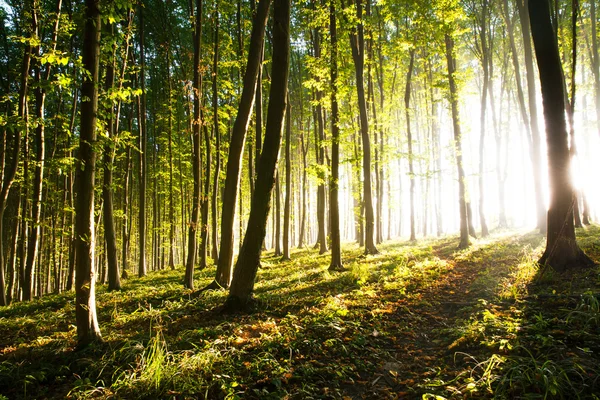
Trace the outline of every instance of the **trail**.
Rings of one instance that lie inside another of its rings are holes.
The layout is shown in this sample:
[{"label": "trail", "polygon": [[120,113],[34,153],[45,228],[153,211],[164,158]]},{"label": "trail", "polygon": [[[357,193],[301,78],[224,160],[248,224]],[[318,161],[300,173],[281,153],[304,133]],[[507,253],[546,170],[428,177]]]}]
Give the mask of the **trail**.
[{"label": "trail", "polygon": [[[379,398],[383,399],[410,398],[421,399],[423,394],[435,391],[441,387],[452,388],[457,382],[460,374],[466,375],[468,371],[467,364],[473,364],[474,360],[465,350],[460,340],[454,341],[448,332],[460,327],[471,317],[479,304],[499,303],[497,296],[499,285],[509,279],[511,265],[518,265],[520,250],[532,241],[519,236],[494,238],[475,245],[464,253],[454,252],[454,242],[433,249],[432,256],[446,261],[449,270],[443,273],[430,286],[419,288],[407,298],[398,300],[394,291],[382,292],[381,304],[387,303],[393,308],[381,321],[381,329],[387,334],[372,338],[378,341],[381,359],[377,370],[364,378],[363,385],[347,385],[348,398]],[[497,304],[492,307],[507,307]]]}]

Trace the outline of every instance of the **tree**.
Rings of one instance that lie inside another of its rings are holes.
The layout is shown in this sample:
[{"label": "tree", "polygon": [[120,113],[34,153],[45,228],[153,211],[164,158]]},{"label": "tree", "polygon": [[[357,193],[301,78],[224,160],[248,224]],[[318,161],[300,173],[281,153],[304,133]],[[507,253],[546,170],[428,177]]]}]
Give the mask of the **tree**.
[{"label": "tree", "polygon": [[536,207],[537,227],[542,233],[546,232],[545,207],[543,196],[541,176],[541,160],[540,137],[538,124],[537,103],[537,97],[533,67],[533,58],[531,46],[529,21],[527,7],[528,0],[517,0],[516,3],[521,24],[521,30],[523,38],[523,48],[525,60],[529,107],[530,124],[530,136],[529,140],[531,148],[531,160],[533,167],[535,201]]},{"label": "tree", "polygon": [[[108,286],[109,290],[121,290],[116,241],[116,230],[114,222],[113,197],[113,166],[114,158],[113,141],[116,133],[114,123],[114,105],[109,97],[106,125],[108,136],[105,141],[103,159],[104,171],[102,191],[103,205],[103,211],[104,233],[106,245],[106,251],[108,266]],[[113,55],[106,68],[105,79],[105,89],[108,94],[113,88],[114,83],[115,61],[116,43],[112,46]],[[111,24],[107,29],[108,36],[111,37],[113,29]]]},{"label": "tree", "polygon": [[286,113],[286,120],[285,135],[286,139],[285,150],[285,160],[286,164],[285,171],[285,181],[286,189],[284,203],[284,216],[283,239],[283,248],[282,261],[290,260],[290,238],[291,202],[292,185],[291,184],[291,154],[290,156],[291,148],[291,108],[288,96],[288,103]]},{"label": "tree", "polygon": [[252,29],[248,59],[244,76],[243,88],[238,111],[231,134],[223,199],[221,222],[221,243],[218,260],[218,264],[215,281],[221,287],[230,287],[233,258],[233,229],[235,214],[235,209],[239,186],[244,145],[257,85],[262,56],[262,45],[264,41],[265,29],[271,1],[264,0],[259,3]]},{"label": "tree", "polygon": [[96,314],[95,290],[96,280],[95,255],[94,199],[96,151],[95,150],[98,101],[101,15],[99,10],[100,0],[86,0],[84,37],[82,51],[82,60],[83,66],[89,73],[89,77],[84,77],[81,87],[82,102],[81,107],[81,122],[77,172],[76,177],[77,195],[75,207],[76,215],[75,227],[76,271],[76,319],[78,344],[81,348],[92,342],[102,340]]},{"label": "tree", "polygon": [[139,33],[140,59],[140,72],[139,76],[142,93],[138,100],[139,157],[139,169],[138,173],[139,181],[139,252],[138,275],[141,277],[147,275],[146,248],[146,196],[147,174],[146,156],[147,144],[146,117],[146,89],[145,66],[144,21],[143,6],[139,6],[139,19],[140,29]]},{"label": "tree", "polygon": [[550,188],[550,202],[547,219],[547,242],[546,249],[539,261],[540,264],[549,266],[560,272],[579,267],[591,266],[593,263],[578,246],[575,234],[573,215],[573,207],[575,194],[570,175],[570,162],[571,162],[565,116],[565,91],[564,80],[556,36],[552,24],[548,0],[529,0],[529,13],[532,35],[538,67],[543,101],[543,109],[546,126]]},{"label": "tree", "polygon": [[[184,286],[189,289],[194,289],[194,279],[193,274],[195,266],[197,251],[197,236],[200,219],[199,217],[201,203],[200,194],[202,181],[201,166],[201,151],[200,132],[202,123],[200,106],[201,102],[200,98],[202,91],[202,77],[200,69],[200,58],[202,34],[202,0],[196,0],[196,9],[194,30],[194,53],[193,96],[194,100],[193,109],[193,132],[192,136],[193,140],[192,163],[194,183],[191,221],[189,226],[188,241],[188,256],[186,262],[186,270],[184,282]],[[202,230],[203,252],[201,256],[206,257],[206,223],[203,212]],[[207,204],[207,199],[203,199],[203,204]]]},{"label": "tree", "polygon": [[462,146],[462,133],[460,123],[458,101],[458,89],[455,76],[456,72],[456,65],[454,51],[454,40],[451,33],[445,33],[445,39],[446,55],[450,97],[450,102],[453,125],[454,137],[454,145],[458,176],[459,194],[460,232],[460,237],[459,248],[463,249],[470,245],[469,238],[468,207],[466,196],[466,180],[463,163]]},{"label": "tree", "polygon": [[339,147],[340,141],[339,118],[339,111],[337,98],[338,70],[338,65],[337,61],[338,57],[337,30],[335,11],[335,0],[329,0],[330,4],[329,6],[331,51],[330,75],[331,79],[331,117],[332,149],[331,172],[329,185],[330,205],[331,261],[329,268],[330,271],[344,270],[341,257],[341,251],[339,205],[338,193],[339,181]]},{"label": "tree", "polygon": [[364,57],[365,53],[364,32],[364,27],[362,23],[362,0],[356,0],[356,15],[359,22],[352,30],[350,34],[350,41],[355,68],[356,82],[360,120],[360,127],[363,150],[363,167],[364,181],[363,185],[364,193],[363,197],[365,212],[365,254],[377,254],[378,252],[374,240],[374,216],[371,177],[371,147],[369,133],[369,125],[367,113],[367,108],[364,85]]},{"label": "tree", "polygon": [[257,176],[247,228],[242,248],[238,257],[228,298],[225,305],[225,309],[231,311],[244,308],[250,305],[256,275],[260,262],[260,252],[266,233],[266,226],[271,196],[275,182],[278,157],[282,133],[284,116],[287,105],[287,88],[289,72],[290,44],[289,28],[290,24],[290,0],[275,0],[273,18],[273,51],[271,85],[269,96],[269,104],[265,134],[262,151],[257,172]]}]

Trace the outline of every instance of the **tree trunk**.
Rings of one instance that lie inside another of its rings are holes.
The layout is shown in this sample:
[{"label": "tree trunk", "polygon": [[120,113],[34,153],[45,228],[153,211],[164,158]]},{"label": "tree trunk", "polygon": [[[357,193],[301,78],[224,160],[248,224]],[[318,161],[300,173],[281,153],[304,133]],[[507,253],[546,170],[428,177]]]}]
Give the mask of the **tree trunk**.
[{"label": "tree trunk", "polygon": [[546,208],[544,204],[541,175],[541,159],[540,136],[538,124],[537,105],[537,94],[535,88],[535,80],[533,66],[533,57],[530,38],[530,28],[529,21],[527,17],[527,6],[528,0],[517,0],[516,2],[520,17],[523,39],[523,46],[527,79],[530,123],[531,131],[531,156],[533,167],[535,199],[536,205],[537,227],[542,233],[546,233],[546,221],[545,212]]},{"label": "tree trunk", "polygon": [[[232,272],[234,236],[233,232],[236,201],[239,189],[244,145],[254,99],[258,97],[259,78],[262,67],[262,45],[264,41],[265,29],[270,7],[270,0],[259,2],[252,30],[248,58],[244,77],[242,93],[230,140],[222,208],[221,223],[221,244],[215,281],[222,287],[228,288],[231,281]],[[257,103],[257,120],[259,119]]]},{"label": "tree trunk", "polygon": [[565,103],[563,75],[557,42],[551,21],[549,5],[546,0],[529,0],[529,12],[531,27],[538,67],[542,92],[544,116],[546,123],[550,188],[550,205],[548,211],[547,230],[547,244],[546,249],[540,260],[540,264],[549,266],[560,272],[573,268],[590,266],[594,264],[579,247],[576,240],[573,219],[573,210],[574,192],[570,176],[570,159],[568,139],[565,117]]},{"label": "tree trunk", "polygon": [[277,171],[276,175],[275,186],[275,194],[274,192],[276,206],[274,215],[275,223],[274,231],[275,231],[274,237],[275,239],[274,248],[275,246],[274,255],[277,256],[282,256],[281,243],[281,224],[280,226],[281,218],[281,206],[280,201],[281,197],[280,182],[279,172]]},{"label": "tree trunk", "polygon": [[274,184],[284,116],[287,104],[287,85],[289,73],[290,38],[289,32],[290,20],[290,0],[275,0],[274,7],[272,76],[264,144],[257,173],[256,185],[247,228],[242,249],[237,261],[228,299],[225,308],[231,310],[247,307],[251,300],[256,275],[260,262],[260,254],[266,231],[266,225],[270,204],[270,199]]},{"label": "tree trunk", "polygon": [[[350,36],[350,40],[355,69],[360,121],[361,136],[363,148],[364,199],[365,217],[365,254],[377,254],[378,252],[374,240],[374,219],[371,176],[371,147],[369,133],[369,128],[366,103],[364,87],[364,42],[363,25],[359,23],[356,27],[353,27]],[[362,0],[356,0],[356,14],[359,21],[362,20]]]},{"label": "tree trunk", "polygon": [[462,148],[462,136],[459,116],[458,93],[455,78],[455,74],[456,70],[454,54],[454,40],[450,34],[446,33],[445,38],[446,56],[448,73],[450,96],[451,109],[453,125],[455,154],[458,173],[459,195],[460,227],[460,237],[459,248],[462,249],[466,248],[470,245],[469,238],[468,207],[466,199],[466,179],[463,165]]},{"label": "tree trunk", "polygon": [[[108,291],[121,289],[116,240],[116,230],[114,222],[113,189],[113,175],[114,153],[113,142],[115,138],[114,113],[114,107],[111,99],[108,99],[109,105],[106,123],[108,136],[105,140],[103,159],[104,168],[103,177],[102,195],[104,204],[103,209],[103,213],[104,233],[106,245],[106,254],[108,265]],[[114,82],[114,76],[116,44],[114,44],[112,59],[107,66],[105,76],[105,90],[107,94],[113,88]],[[106,26],[107,30],[108,36],[112,36],[113,26]]]},{"label": "tree trunk", "polygon": [[75,243],[76,253],[76,314],[78,346],[82,347],[92,342],[102,340],[96,316],[95,285],[96,280],[95,255],[94,202],[94,188],[96,153],[94,148],[96,140],[96,124],[98,109],[98,92],[100,45],[100,32],[101,22],[99,6],[99,0],[86,0],[85,25],[82,53],[83,66],[90,74],[90,78],[84,78],[81,88],[82,99],[87,99],[81,103],[81,120],[78,165],[76,169],[76,185],[78,189],[76,205]]},{"label": "tree trunk", "polygon": [[596,6],[595,1],[590,1],[591,34],[592,46],[592,55],[591,59],[592,71],[594,78],[594,84],[595,102],[597,121],[597,128],[600,135],[600,60],[597,29],[596,12]]},{"label": "tree trunk", "polygon": [[146,114],[146,99],[145,76],[145,62],[144,29],[143,7],[139,6],[140,30],[139,34],[140,46],[140,84],[142,93],[138,100],[139,156],[139,247],[138,276],[142,277],[147,274],[146,249],[146,197],[147,175],[146,155],[147,147]]},{"label": "tree trunk", "polygon": [[404,100],[407,134],[408,156],[410,187],[410,241],[416,241],[415,207],[415,179],[413,155],[413,144],[411,126],[411,112],[410,108],[411,90],[411,82],[413,73],[415,54],[414,48],[411,48],[410,53],[410,61],[406,79],[406,84]]},{"label": "tree trunk", "polygon": [[[200,69],[200,59],[202,32],[202,0],[196,0],[195,30],[193,35],[194,41],[194,67],[193,88],[194,108],[193,127],[193,141],[192,164],[194,184],[192,213],[188,236],[188,256],[186,262],[186,271],[184,283],[184,287],[190,289],[194,290],[194,270],[196,261],[197,249],[197,242],[201,201],[200,195],[202,183],[201,178],[201,145],[200,132],[202,124],[200,109],[202,89],[202,77]],[[206,229],[204,217],[201,225],[204,254],[205,254]],[[207,151],[207,158],[209,158],[209,151]],[[203,204],[207,201],[203,200]]]},{"label": "tree trunk", "polygon": [[489,9],[488,0],[483,0],[482,5],[482,12],[480,31],[480,40],[482,57],[483,81],[481,97],[480,126],[479,157],[479,174],[478,178],[479,194],[479,216],[481,228],[481,234],[483,238],[489,236],[489,232],[484,212],[485,204],[484,173],[484,158],[485,144],[486,122],[487,103],[488,99],[488,92],[490,84],[489,67],[489,60],[491,56],[490,46],[488,45],[487,28],[487,24]]},{"label": "tree trunk", "polygon": [[339,121],[339,113],[337,97],[337,91],[338,67],[337,61],[338,53],[335,0],[329,0],[329,8],[331,51],[330,73],[331,83],[331,117],[332,149],[331,172],[329,185],[330,205],[330,228],[331,250],[331,262],[329,266],[329,271],[338,271],[344,269],[342,262],[341,255],[340,223],[339,210],[339,144],[340,140]]},{"label": "tree trunk", "polygon": [[284,204],[284,216],[283,239],[283,250],[282,261],[290,260],[290,231],[291,209],[291,195],[292,191],[291,172],[291,107],[288,98],[288,103],[286,113],[286,134],[285,157],[286,165],[285,170],[286,188]]},{"label": "tree trunk", "polygon": [[[218,221],[217,212],[219,188],[219,182],[221,163],[220,148],[221,150],[221,141],[218,118],[218,105],[217,80],[218,68],[219,46],[219,41],[218,37],[219,33],[219,12],[216,8],[214,18],[215,28],[214,32],[213,65],[212,87],[213,117],[213,130],[215,138],[215,162],[213,174],[213,188],[211,200],[211,217],[212,223],[211,236],[211,246],[212,244],[211,256],[214,261],[214,263],[218,265],[219,250],[218,245],[218,229],[217,231]],[[234,208],[236,202],[234,198]]]}]

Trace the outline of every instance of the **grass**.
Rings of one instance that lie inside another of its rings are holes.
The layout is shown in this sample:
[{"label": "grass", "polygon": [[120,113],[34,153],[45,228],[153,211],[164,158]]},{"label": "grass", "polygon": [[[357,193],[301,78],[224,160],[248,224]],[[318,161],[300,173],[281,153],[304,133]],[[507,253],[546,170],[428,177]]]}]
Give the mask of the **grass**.
[{"label": "grass", "polygon": [[[593,398],[599,392],[600,312],[598,300],[600,272],[598,267],[561,276],[549,270],[541,274],[535,262],[543,250],[544,238],[528,232],[496,232],[489,238],[476,240],[468,250],[456,251],[457,238],[383,243],[377,256],[363,256],[357,245],[344,246],[343,257],[347,272],[328,273],[329,256],[298,249],[287,263],[266,252],[256,283],[257,308],[253,314],[222,315],[218,312],[226,297],[225,291],[207,291],[198,296],[182,288],[183,270],[152,272],[148,277],[127,279],[121,292],[109,293],[100,285],[98,292],[98,316],[105,342],[76,353],[73,293],[53,295],[31,302],[0,308],[0,393],[9,398],[141,398],[273,399],[448,398]],[[580,244],[594,260],[600,260],[600,229],[595,226],[578,232]],[[203,287],[213,279],[214,269],[197,272],[195,287]]]}]

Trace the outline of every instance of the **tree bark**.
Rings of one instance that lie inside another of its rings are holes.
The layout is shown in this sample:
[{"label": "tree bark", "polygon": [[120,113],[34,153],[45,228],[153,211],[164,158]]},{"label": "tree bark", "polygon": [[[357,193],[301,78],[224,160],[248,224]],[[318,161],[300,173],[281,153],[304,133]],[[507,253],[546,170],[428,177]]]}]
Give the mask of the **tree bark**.
[{"label": "tree bark", "polygon": [[288,103],[286,113],[286,134],[285,157],[286,165],[285,170],[286,188],[284,204],[284,216],[283,239],[283,250],[282,261],[290,260],[290,231],[291,209],[291,195],[292,191],[291,172],[291,107],[288,98]]},{"label": "tree bark", "polygon": [[410,241],[416,241],[415,209],[415,177],[413,156],[414,158],[413,149],[411,125],[411,112],[410,108],[411,90],[411,84],[414,66],[415,52],[414,48],[411,48],[410,53],[410,58],[409,67],[406,78],[406,83],[404,99],[406,123],[407,134],[408,156],[410,187]]},{"label": "tree bark", "polygon": [[244,76],[243,87],[237,114],[233,127],[230,140],[222,208],[221,223],[221,243],[216,276],[215,280],[218,285],[227,288],[231,284],[234,239],[233,234],[236,201],[238,194],[240,182],[242,159],[245,141],[254,99],[258,98],[257,87],[261,85],[259,79],[262,66],[262,45],[264,41],[265,29],[270,7],[270,0],[260,2],[254,19],[249,48],[248,60]]},{"label": "tree bark", "polygon": [[486,130],[486,120],[488,93],[490,84],[489,63],[491,56],[490,45],[488,44],[487,29],[487,24],[489,12],[489,5],[488,0],[483,0],[482,3],[480,33],[481,54],[482,56],[483,81],[481,97],[480,126],[479,157],[479,174],[478,178],[479,194],[479,216],[481,228],[481,234],[483,238],[489,236],[489,232],[484,212],[485,204],[484,173],[485,138]]},{"label": "tree bark", "polygon": [[139,179],[139,245],[138,276],[142,277],[147,274],[146,247],[146,197],[147,175],[146,155],[147,147],[146,114],[146,98],[145,75],[145,62],[144,29],[143,7],[139,6],[140,39],[140,84],[142,93],[138,100],[138,105],[139,151],[139,169],[138,173]]},{"label": "tree bark", "polygon": [[533,57],[530,36],[530,26],[528,18],[527,6],[528,0],[517,0],[516,2],[521,23],[521,30],[523,37],[523,49],[525,57],[525,63],[527,79],[529,108],[530,125],[531,129],[531,158],[533,166],[535,200],[537,221],[537,227],[542,233],[546,233],[546,221],[545,212],[546,208],[544,203],[541,176],[541,157],[540,136],[538,124],[537,105],[537,95],[535,87],[535,80],[533,66]]},{"label": "tree bark", "polygon": [[[218,245],[218,229],[217,231],[218,221],[217,212],[219,188],[219,182],[221,163],[220,149],[221,147],[221,140],[218,117],[218,103],[217,80],[218,68],[219,46],[219,14],[218,7],[215,11],[214,22],[215,23],[214,34],[212,90],[213,114],[213,130],[215,138],[215,162],[213,174],[213,189],[211,199],[211,219],[212,217],[211,242],[212,248],[211,253],[214,263],[218,265],[219,250]],[[235,209],[235,200],[233,209]]]},{"label": "tree bark", "polygon": [[546,0],[529,0],[529,15],[542,92],[544,116],[546,123],[550,188],[550,202],[547,221],[548,225],[546,249],[539,262],[561,272],[574,268],[590,266],[594,264],[579,247],[576,240],[573,219],[573,211],[574,191],[570,176],[570,159],[568,137],[565,116],[565,92],[564,81],[559,52],[555,34],[552,26],[549,5]]},{"label": "tree bark", "polygon": [[462,136],[460,124],[458,100],[458,93],[455,76],[456,68],[454,54],[454,41],[450,34],[446,33],[445,38],[446,56],[448,73],[450,97],[452,119],[453,123],[455,154],[458,174],[459,194],[460,228],[460,236],[459,249],[467,248],[470,244],[469,239],[468,206],[466,199],[466,179],[463,165],[462,150]]},{"label": "tree bark", "polygon": [[330,76],[331,80],[331,121],[332,143],[331,175],[329,184],[330,206],[330,228],[331,250],[331,262],[329,266],[329,271],[338,271],[344,269],[342,262],[341,255],[340,221],[339,212],[339,143],[340,139],[339,122],[339,111],[337,97],[337,93],[338,65],[337,61],[338,55],[337,30],[335,0],[329,0],[329,23],[331,46]]},{"label": "tree bark", "polygon": [[[371,147],[369,133],[369,127],[364,86],[364,39],[363,26],[360,22],[356,27],[353,27],[350,36],[350,40],[355,67],[356,83],[360,120],[360,126],[363,149],[363,169],[364,179],[363,186],[364,190],[365,226],[365,254],[377,254],[378,252],[374,240],[374,218],[371,177]],[[362,0],[356,0],[356,15],[359,20],[362,20]]]},{"label": "tree bark", "polygon": [[[108,104],[106,127],[108,134],[108,138],[105,138],[103,161],[104,170],[103,175],[102,198],[103,196],[103,213],[104,233],[106,245],[106,254],[108,265],[108,291],[121,289],[116,240],[116,230],[114,222],[113,189],[113,175],[114,153],[113,142],[115,138],[114,107],[109,97]],[[114,79],[116,44],[113,47],[113,55],[107,66],[105,76],[105,90],[107,94],[113,88]],[[112,26],[107,26],[107,32],[111,37],[113,29]]]},{"label": "tree bark", "polygon": [[[194,184],[192,213],[188,236],[188,256],[186,262],[186,270],[184,282],[184,287],[190,289],[194,290],[194,270],[196,261],[198,232],[201,201],[200,195],[202,183],[201,164],[201,145],[200,132],[202,124],[200,108],[201,103],[202,85],[202,77],[200,69],[200,57],[202,37],[202,0],[196,0],[196,7],[194,41],[194,64],[193,93],[194,103],[193,131],[192,135],[193,139],[192,164]],[[202,230],[203,252],[205,258],[206,247],[205,243],[206,239],[206,228],[204,218],[203,219],[201,229]],[[209,151],[207,151],[207,158],[209,158]],[[203,205],[207,200],[203,200]]]},{"label": "tree bark", "polygon": [[83,66],[90,74],[89,78],[84,78],[81,88],[82,101],[81,108],[81,117],[80,138],[76,182],[77,190],[75,235],[76,261],[76,317],[78,346],[82,347],[92,342],[102,340],[96,314],[95,288],[96,280],[95,253],[94,204],[94,188],[96,153],[94,148],[96,140],[96,124],[98,109],[98,92],[100,45],[100,32],[101,22],[99,6],[100,0],[86,0],[85,25],[82,53]]},{"label": "tree bark", "polygon": [[257,173],[257,179],[248,224],[244,241],[236,266],[225,309],[234,310],[246,307],[250,305],[256,275],[260,262],[260,254],[265,235],[271,195],[275,181],[278,156],[281,140],[284,116],[287,105],[287,86],[289,73],[290,39],[289,31],[290,25],[290,0],[275,0],[273,22],[273,46],[272,75],[266,128],[263,148]]}]

